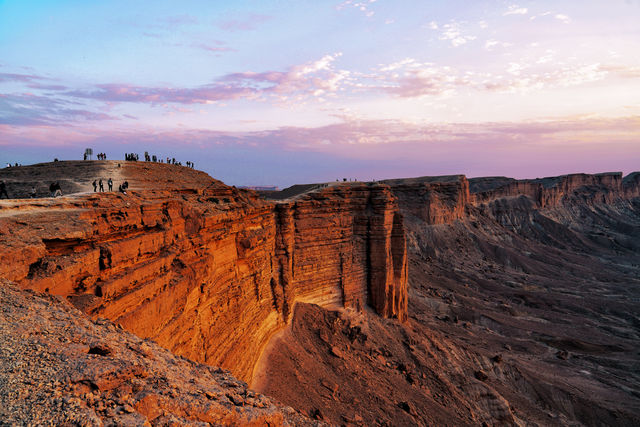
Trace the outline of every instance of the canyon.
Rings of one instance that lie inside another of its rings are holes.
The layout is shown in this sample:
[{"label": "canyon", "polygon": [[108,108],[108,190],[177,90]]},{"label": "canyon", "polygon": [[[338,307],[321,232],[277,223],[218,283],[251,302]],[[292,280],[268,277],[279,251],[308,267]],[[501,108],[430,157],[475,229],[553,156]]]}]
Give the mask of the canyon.
[{"label": "canyon", "polygon": [[[139,336],[152,339],[173,352],[197,361],[229,369],[240,379],[250,380],[255,362],[269,338],[288,323],[293,305],[299,301],[329,306],[360,307],[369,304],[379,315],[405,320],[407,313],[407,259],[402,220],[394,197],[386,187],[362,185],[332,187],[277,204],[267,203],[250,191],[229,187],[198,171],[161,164],[126,162],[114,170],[114,161],[102,164],[113,168],[106,172],[90,162],[65,163],[49,165],[67,176],[82,175],[119,174],[117,180],[130,182],[131,193],[92,193],[69,198],[24,200],[3,209],[0,221],[4,233],[0,237],[0,275],[22,287],[66,297],[91,316],[108,318]],[[97,170],[81,172],[77,168],[93,168]]]},{"label": "canyon", "polygon": [[[178,166],[140,162],[60,162],[1,170],[0,177],[17,193],[49,181],[60,181],[65,197],[0,200],[0,274],[9,289],[26,289],[64,298],[96,322],[109,322],[191,361],[225,369],[257,390],[309,417],[335,424],[385,425],[484,424],[638,424],[640,409],[637,299],[640,276],[640,173],[579,174],[530,180],[497,177],[468,179],[462,175],[300,186],[262,197],[252,191],[229,187],[203,173]],[[128,193],[92,193],[91,181],[110,178],[131,184]],[[282,409],[276,423],[317,423]],[[140,398],[129,405],[139,414]]]}]

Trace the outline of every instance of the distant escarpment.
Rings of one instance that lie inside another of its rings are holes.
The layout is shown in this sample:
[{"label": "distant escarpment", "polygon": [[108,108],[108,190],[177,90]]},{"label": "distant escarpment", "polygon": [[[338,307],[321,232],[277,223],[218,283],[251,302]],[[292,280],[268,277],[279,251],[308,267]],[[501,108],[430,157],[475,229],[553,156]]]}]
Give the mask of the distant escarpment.
[{"label": "distant escarpment", "polygon": [[504,178],[426,177],[383,181],[396,196],[403,217],[409,263],[409,309],[406,323],[390,322],[368,314],[300,305],[295,310],[292,327],[276,337],[264,356],[266,369],[257,376],[256,389],[309,415],[336,424],[385,425],[593,425],[640,426],[640,395],[638,304],[640,293],[640,174],[607,173],[526,180]]},{"label": "distant escarpment", "polygon": [[471,207],[489,208],[494,214],[500,214],[501,210],[517,210],[522,208],[523,204],[532,209],[610,204],[618,201],[627,200],[640,196],[640,172],[634,172],[623,178],[620,172],[596,174],[575,174],[544,178],[519,180],[505,177],[487,177],[467,179],[464,175],[441,176],[386,180],[381,182],[390,186],[393,194],[397,196],[402,212],[427,224],[436,225],[469,218]]},{"label": "distant escarpment", "polygon": [[[95,162],[95,167],[105,167],[129,181],[134,192],[127,193],[77,194],[67,198],[3,201],[0,207],[0,275],[24,287],[66,297],[93,317],[106,317],[141,337],[152,338],[162,346],[193,360],[230,369],[238,378],[251,379],[256,361],[269,338],[289,322],[294,304],[301,301],[327,306],[362,308],[369,304],[380,316],[407,320],[407,263],[405,234],[396,199],[386,185],[353,184],[331,187],[277,202],[265,202],[252,192],[229,187],[198,172],[171,165],[124,162],[116,168],[113,162]],[[52,169],[66,168],[69,179],[81,167],[85,184],[91,181],[89,165],[49,164]]]}]

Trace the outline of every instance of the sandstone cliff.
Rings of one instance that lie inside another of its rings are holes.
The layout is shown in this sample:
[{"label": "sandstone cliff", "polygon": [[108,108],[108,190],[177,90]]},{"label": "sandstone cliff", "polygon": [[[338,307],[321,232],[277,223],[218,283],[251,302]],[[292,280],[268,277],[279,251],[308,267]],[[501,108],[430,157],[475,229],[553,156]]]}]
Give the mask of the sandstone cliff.
[{"label": "sandstone cliff", "polygon": [[[293,305],[299,300],[329,306],[373,307],[381,316],[407,319],[407,263],[403,225],[395,198],[385,185],[342,185],[275,203],[263,201],[252,192],[229,187],[201,173],[177,166],[124,162],[117,170],[135,191],[129,193],[80,194],[65,198],[4,201],[0,204],[0,275],[24,287],[65,296],[92,316],[109,318],[141,337],[152,338],[165,347],[190,359],[229,369],[240,378],[250,380],[257,357],[271,336],[288,323]],[[114,162],[100,162],[97,166],[114,168]],[[61,161],[51,167],[65,168]],[[75,162],[86,169],[90,163]],[[67,169],[67,176],[73,176],[73,169]]]},{"label": "sandstone cliff", "polygon": [[404,179],[386,180],[382,182],[391,186],[393,192],[398,198],[403,210],[415,217],[429,224],[441,224],[464,218],[466,214],[465,208],[470,202],[469,182],[464,175],[452,175],[454,176],[426,177]]},{"label": "sandstone cliff", "polygon": [[467,179],[464,175],[459,175],[386,180],[382,182],[390,186],[392,192],[398,199],[402,212],[406,215],[432,225],[448,223],[469,218],[469,207],[485,207],[497,214],[502,211],[516,210],[524,204],[528,209],[551,208],[563,205],[585,205],[608,204],[640,196],[640,172],[634,172],[623,178],[621,172],[590,174],[575,174],[544,178],[519,180],[505,177],[488,177]]},{"label": "sandstone cliff", "polygon": [[235,379],[228,371],[193,362],[175,355],[148,340],[143,340],[104,319],[92,321],[65,301],[53,296],[20,289],[6,281],[0,279],[0,334],[2,341],[0,348],[0,418],[3,425],[155,425],[319,425],[288,408],[276,405],[267,398],[248,389],[246,384]]}]

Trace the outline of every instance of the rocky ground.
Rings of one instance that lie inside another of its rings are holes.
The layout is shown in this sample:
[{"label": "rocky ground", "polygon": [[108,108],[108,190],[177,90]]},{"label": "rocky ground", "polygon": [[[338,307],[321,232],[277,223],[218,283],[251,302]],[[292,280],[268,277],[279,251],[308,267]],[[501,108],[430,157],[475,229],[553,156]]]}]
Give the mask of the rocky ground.
[{"label": "rocky ground", "polygon": [[92,321],[65,301],[52,296],[19,289],[4,280],[0,285],[0,373],[0,425],[155,425],[312,425],[317,423],[303,417],[290,408],[277,406],[268,398],[248,389],[246,384],[235,379],[228,371],[196,363],[174,355],[150,341],[140,339],[106,320]]},{"label": "rocky ground", "polygon": [[113,182],[113,191],[117,191],[119,185],[127,181],[131,190],[179,190],[185,188],[193,188],[194,184],[203,186],[216,181],[203,172],[172,164],[110,160],[94,161],[68,161],[52,162],[5,168],[0,169],[0,180],[5,182],[9,196],[13,199],[22,199],[30,197],[32,187],[36,188],[36,198],[50,198],[49,185],[55,181],[60,184],[63,195],[81,194],[94,192],[92,182],[102,179],[105,191],[108,190],[107,182],[110,177]]}]

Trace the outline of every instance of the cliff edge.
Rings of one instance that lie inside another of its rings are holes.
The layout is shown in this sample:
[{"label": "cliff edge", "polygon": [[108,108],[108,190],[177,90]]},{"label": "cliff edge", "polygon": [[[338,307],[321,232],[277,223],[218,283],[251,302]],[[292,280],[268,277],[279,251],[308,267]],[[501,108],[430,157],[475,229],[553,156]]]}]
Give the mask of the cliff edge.
[{"label": "cliff edge", "polygon": [[[380,316],[407,320],[407,259],[402,218],[395,198],[387,186],[362,184],[332,187],[275,203],[262,200],[252,191],[227,186],[201,172],[174,165],[140,162],[59,162],[2,170],[11,190],[44,179],[63,180],[63,192],[80,190],[59,198],[14,199],[0,202],[0,275],[22,287],[65,297],[94,318],[106,317],[139,336],[152,339],[173,352],[199,362],[230,369],[237,377],[250,381],[257,358],[272,335],[288,323],[295,303],[299,301],[334,307],[372,307]],[[91,181],[113,177],[116,187],[126,180],[129,184],[127,195],[120,192],[92,192]]]}]

